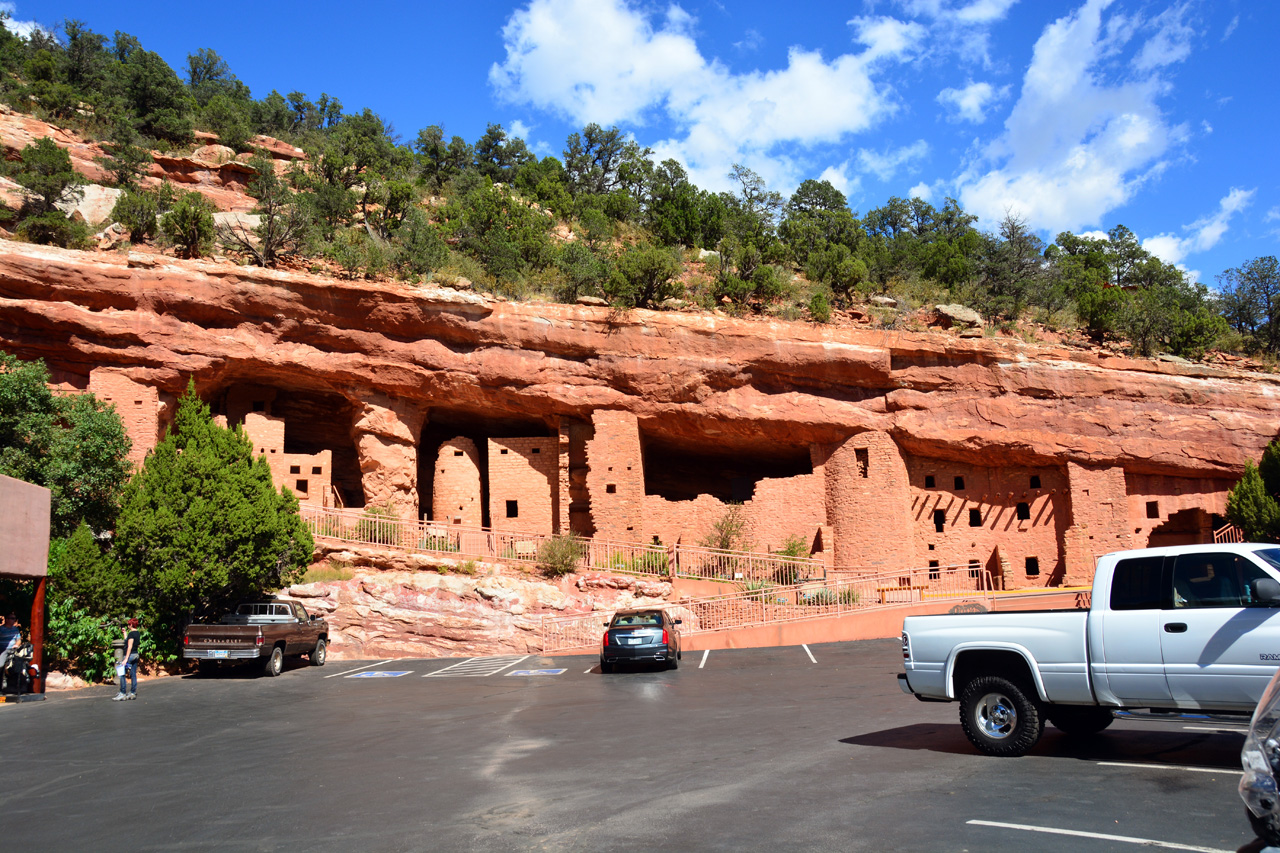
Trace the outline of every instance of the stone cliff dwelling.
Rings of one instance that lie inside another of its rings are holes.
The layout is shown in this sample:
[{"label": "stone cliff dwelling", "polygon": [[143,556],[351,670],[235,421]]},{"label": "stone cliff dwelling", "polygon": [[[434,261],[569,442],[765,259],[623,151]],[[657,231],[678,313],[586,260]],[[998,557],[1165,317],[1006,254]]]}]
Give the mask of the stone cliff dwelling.
[{"label": "stone cliff dwelling", "polygon": [[[574,534],[617,541],[698,544],[732,504],[740,504],[754,550],[777,549],[793,537],[830,567],[878,572],[956,566],[985,570],[1006,587],[1085,583],[1099,554],[1122,548],[1206,541],[1223,525],[1227,490],[1274,436],[1276,380],[1219,369],[928,333],[876,332],[637,310],[622,317],[591,307],[508,303],[436,288],[345,282],[215,264],[166,265],[7,243],[0,254],[0,347],[23,357],[44,356],[61,388],[89,389],[117,406],[133,440],[135,462],[156,442],[189,376],[216,414],[243,428],[279,483],[319,507],[384,507],[403,517],[524,532]],[[58,345],[39,329],[54,315],[67,334]]]}]

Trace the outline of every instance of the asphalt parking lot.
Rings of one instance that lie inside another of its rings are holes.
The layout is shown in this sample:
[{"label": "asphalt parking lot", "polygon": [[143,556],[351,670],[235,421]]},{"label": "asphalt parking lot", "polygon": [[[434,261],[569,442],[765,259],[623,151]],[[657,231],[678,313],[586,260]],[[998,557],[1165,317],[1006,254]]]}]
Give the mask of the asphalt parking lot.
[{"label": "asphalt parking lot", "polygon": [[52,695],[44,702],[0,706],[0,747],[7,781],[0,787],[0,842],[6,850],[639,851],[886,851],[1097,851],[1155,849],[1210,851],[1258,850],[1236,791],[1242,734],[1208,725],[1119,721],[1096,739],[1072,742],[1051,728],[1030,756],[999,760],[977,754],[961,734],[954,705],[922,704],[899,691],[900,650],[896,641],[867,642],[686,654],[679,670],[638,669],[602,676],[591,656],[331,662],[321,669],[293,664],[276,680],[236,673],[157,679],[140,684],[137,702],[111,702],[108,687]]}]

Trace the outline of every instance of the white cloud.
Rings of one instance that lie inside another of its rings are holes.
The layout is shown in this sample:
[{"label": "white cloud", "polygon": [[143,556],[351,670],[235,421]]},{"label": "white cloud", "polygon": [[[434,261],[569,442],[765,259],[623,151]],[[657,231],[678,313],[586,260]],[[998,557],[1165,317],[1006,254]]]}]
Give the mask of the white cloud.
[{"label": "white cloud", "polygon": [[864,149],[858,150],[857,159],[861,171],[874,174],[882,181],[890,181],[898,169],[904,166],[909,166],[912,162],[925,158],[929,152],[928,143],[924,140],[919,140],[911,145],[879,152]]},{"label": "white cloud", "polygon": [[532,128],[529,127],[526,123],[518,119],[511,122],[509,128],[510,137],[519,137],[527,142],[529,141]]},{"label": "white cloud", "polygon": [[1213,126],[1206,120],[1202,120],[1201,125],[1202,129],[1205,134],[1213,134]]},{"label": "white cloud", "polygon": [[933,188],[925,182],[921,182],[908,190],[908,198],[919,198],[925,201],[931,201],[933,194]]},{"label": "white cloud", "polygon": [[1238,26],[1240,21],[1239,15],[1235,15],[1228,24],[1221,38],[1221,41],[1226,42],[1234,32]]},{"label": "white cloud", "polygon": [[866,49],[827,60],[819,52],[792,47],[785,68],[735,74],[717,61],[704,58],[691,35],[693,20],[679,6],[669,6],[664,16],[654,16],[624,0],[534,0],[511,15],[503,31],[507,58],[490,68],[490,81],[501,98],[511,102],[527,103],[579,123],[644,123],[647,118],[664,117],[677,128],[673,137],[651,144],[658,158],[672,156],[684,163],[695,183],[713,189],[729,188],[726,173],[735,161],[753,168],[774,187],[795,186],[803,165],[794,149],[834,142],[874,126],[897,109],[889,87],[878,85],[874,78],[881,65],[911,57],[926,33],[922,26],[885,17],[856,18],[849,22],[855,40]]},{"label": "white cloud", "polygon": [[742,52],[752,52],[758,49],[764,42],[763,36],[756,29],[748,29],[744,34],[743,38],[733,44],[734,48]]},{"label": "white cloud", "polygon": [[49,32],[33,20],[22,21],[16,20],[17,10],[15,2],[0,2],[0,12],[7,13],[10,17],[4,21],[4,27],[11,32],[23,38],[29,38],[32,33],[37,30]]},{"label": "white cloud", "polygon": [[1081,231],[1077,236],[1087,239],[1096,240],[1105,240],[1109,241],[1110,238],[1107,232],[1099,230]]},{"label": "white cloud", "polygon": [[1005,123],[1005,130],[957,178],[961,204],[988,223],[996,223],[1009,211],[1025,219],[1031,228],[1050,231],[1073,230],[1098,222],[1108,212],[1125,203],[1142,184],[1165,169],[1168,151],[1186,137],[1186,128],[1168,124],[1157,102],[1168,88],[1156,72],[1129,79],[1107,80],[1103,72],[1118,66],[1111,61],[1140,28],[1141,20],[1114,16],[1104,22],[1103,12],[1112,0],[1088,0],[1081,8],[1047,26],[1035,45],[1018,100]]},{"label": "white cloud", "polygon": [[973,24],[989,24],[1003,19],[1009,10],[1019,0],[973,0],[967,3],[953,3],[946,0],[903,0],[900,5],[910,14],[922,17],[928,17],[956,23]]},{"label": "white cloud", "polygon": [[849,174],[849,164],[845,163],[838,166],[829,166],[819,175],[818,179],[827,181],[838,190],[845,195],[846,199],[850,199],[861,191],[861,180],[859,176]]},{"label": "white cloud", "polygon": [[1007,96],[1009,90],[1007,86],[998,90],[986,82],[975,83],[971,82],[962,89],[946,88],[939,93],[936,100],[945,106],[950,106],[954,111],[952,120],[961,120],[978,124],[984,121],[987,106]]},{"label": "white cloud", "polygon": [[990,65],[988,28],[1006,17],[1010,9],[1018,0],[972,0],[968,2],[956,2],[952,0],[898,0],[897,5],[908,15],[930,21],[933,37],[932,49],[938,51],[953,51],[966,60],[979,63],[986,67]]},{"label": "white cloud", "polygon": [[1169,233],[1156,235],[1142,241],[1142,247],[1168,263],[1178,264],[1189,255],[1208,250],[1217,244],[1228,229],[1230,219],[1250,204],[1256,191],[1232,188],[1228,195],[1221,199],[1217,210],[1212,214],[1202,218],[1183,228],[1187,233],[1184,237]]},{"label": "white cloud", "polygon": [[1270,208],[1263,219],[1268,222],[1280,219],[1280,206]]},{"label": "white cloud", "polygon": [[1135,59],[1134,64],[1139,71],[1148,71],[1182,61],[1190,55],[1192,39],[1196,36],[1195,29],[1183,20],[1189,10],[1186,4],[1169,8],[1154,18],[1149,24],[1157,31],[1145,44]]}]

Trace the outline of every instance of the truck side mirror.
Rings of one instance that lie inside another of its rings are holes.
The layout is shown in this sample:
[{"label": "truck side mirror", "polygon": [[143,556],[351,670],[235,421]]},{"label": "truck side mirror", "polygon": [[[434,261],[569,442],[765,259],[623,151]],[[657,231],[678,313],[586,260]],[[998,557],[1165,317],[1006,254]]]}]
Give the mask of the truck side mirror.
[{"label": "truck side mirror", "polygon": [[1270,578],[1259,578],[1250,582],[1253,598],[1256,603],[1274,607],[1280,606],[1280,582]]},{"label": "truck side mirror", "polygon": [[678,618],[674,620],[673,621],[674,624],[678,625],[682,624],[683,620]]}]

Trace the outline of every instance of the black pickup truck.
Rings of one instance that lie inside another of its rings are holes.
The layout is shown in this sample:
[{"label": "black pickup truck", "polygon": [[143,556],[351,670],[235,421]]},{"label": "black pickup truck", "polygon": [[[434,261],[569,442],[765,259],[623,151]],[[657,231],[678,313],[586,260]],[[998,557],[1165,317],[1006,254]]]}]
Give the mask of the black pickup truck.
[{"label": "black pickup truck", "polygon": [[265,675],[273,677],[282,673],[284,657],[290,655],[307,655],[312,666],[321,666],[325,663],[328,626],[322,618],[308,615],[304,607],[298,602],[274,600],[239,603],[234,613],[224,616],[215,624],[188,626],[184,636],[184,658],[197,660],[203,672],[219,666],[260,662]]}]

